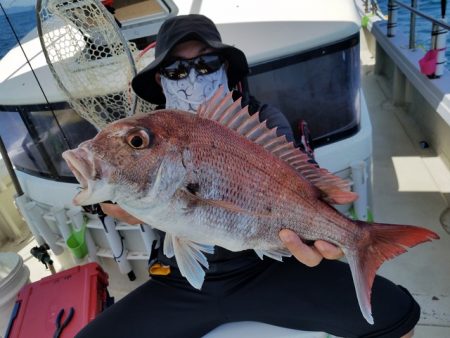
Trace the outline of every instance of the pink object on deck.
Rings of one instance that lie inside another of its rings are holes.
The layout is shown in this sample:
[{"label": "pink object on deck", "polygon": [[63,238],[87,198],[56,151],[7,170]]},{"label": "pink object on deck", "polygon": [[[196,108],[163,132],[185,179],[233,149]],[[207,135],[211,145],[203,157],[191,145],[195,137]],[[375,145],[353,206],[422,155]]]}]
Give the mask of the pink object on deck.
[{"label": "pink object on deck", "polygon": [[435,49],[434,49],[427,52],[424,57],[419,60],[420,69],[421,73],[425,74],[426,75],[431,75],[435,73],[436,72],[436,68],[437,58],[439,50]]}]

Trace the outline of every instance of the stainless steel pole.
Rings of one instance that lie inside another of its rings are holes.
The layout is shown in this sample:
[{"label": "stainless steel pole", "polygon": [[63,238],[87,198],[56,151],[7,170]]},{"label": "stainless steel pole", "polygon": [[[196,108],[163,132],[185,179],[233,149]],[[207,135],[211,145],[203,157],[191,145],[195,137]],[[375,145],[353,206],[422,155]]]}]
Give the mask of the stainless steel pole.
[{"label": "stainless steel pole", "polygon": [[395,2],[394,0],[389,0],[388,3],[388,17],[387,32],[387,36],[390,37],[394,37],[396,33],[397,19],[397,12],[399,8],[399,7]]},{"label": "stainless steel pole", "polygon": [[[415,49],[415,43],[416,31],[415,33],[416,27],[416,14],[413,12],[411,12],[410,15],[410,25],[409,44],[409,49]],[[411,7],[416,8],[417,8],[417,0],[411,0]]]}]

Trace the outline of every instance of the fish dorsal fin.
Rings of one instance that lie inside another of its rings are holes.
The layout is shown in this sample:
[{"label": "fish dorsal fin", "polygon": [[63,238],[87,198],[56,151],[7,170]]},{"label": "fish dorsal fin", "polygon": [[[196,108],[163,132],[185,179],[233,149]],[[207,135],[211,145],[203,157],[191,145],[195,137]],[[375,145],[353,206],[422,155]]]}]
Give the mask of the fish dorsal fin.
[{"label": "fish dorsal fin", "polygon": [[250,115],[248,111],[248,107],[241,108],[241,99],[233,101],[231,92],[224,96],[223,93],[223,88],[219,88],[211,99],[204,105],[200,105],[197,114],[202,118],[213,120],[233,130],[255,143],[260,145],[287,163],[299,173],[303,177],[309,181],[321,191],[324,195],[323,199],[332,204],[344,204],[352,202],[357,199],[357,194],[350,191],[350,182],[332,174],[311,161],[310,157],[303,151],[287,140],[285,136],[277,136],[276,128],[269,129],[265,121],[260,123],[259,112]]}]

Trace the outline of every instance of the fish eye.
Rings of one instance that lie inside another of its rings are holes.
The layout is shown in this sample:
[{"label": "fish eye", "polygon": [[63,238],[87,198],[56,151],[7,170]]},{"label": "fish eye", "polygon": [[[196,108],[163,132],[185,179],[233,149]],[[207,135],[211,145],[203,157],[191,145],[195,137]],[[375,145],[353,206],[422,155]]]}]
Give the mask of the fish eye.
[{"label": "fish eye", "polygon": [[138,129],[134,129],[130,131],[126,137],[126,141],[129,146],[134,149],[144,149],[148,147],[150,145],[151,141],[151,137],[149,132],[145,129],[140,128]]},{"label": "fish eye", "polygon": [[143,137],[136,135],[135,136],[134,135],[130,141],[130,145],[134,147],[135,148],[141,148],[144,143]]}]

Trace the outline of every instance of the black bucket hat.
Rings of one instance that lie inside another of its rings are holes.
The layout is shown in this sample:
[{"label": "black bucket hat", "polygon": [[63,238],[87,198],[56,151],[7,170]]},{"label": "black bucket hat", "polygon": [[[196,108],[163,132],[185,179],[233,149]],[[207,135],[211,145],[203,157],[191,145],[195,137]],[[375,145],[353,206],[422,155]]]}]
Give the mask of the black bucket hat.
[{"label": "black bucket hat", "polygon": [[232,88],[249,73],[246,57],[242,51],[232,46],[228,45],[222,43],[221,37],[214,23],[208,18],[202,15],[196,14],[190,14],[188,15],[177,16],[167,19],[162,25],[157,36],[155,51],[155,60],[135,76],[132,81],[132,87],[135,93],[141,98],[155,104],[161,104],[165,103],[165,99],[162,89],[155,79],[155,75],[171,50],[179,43],[190,40],[198,40],[215,49],[227,60],[229,64],[227,72],[229,88]]}]

